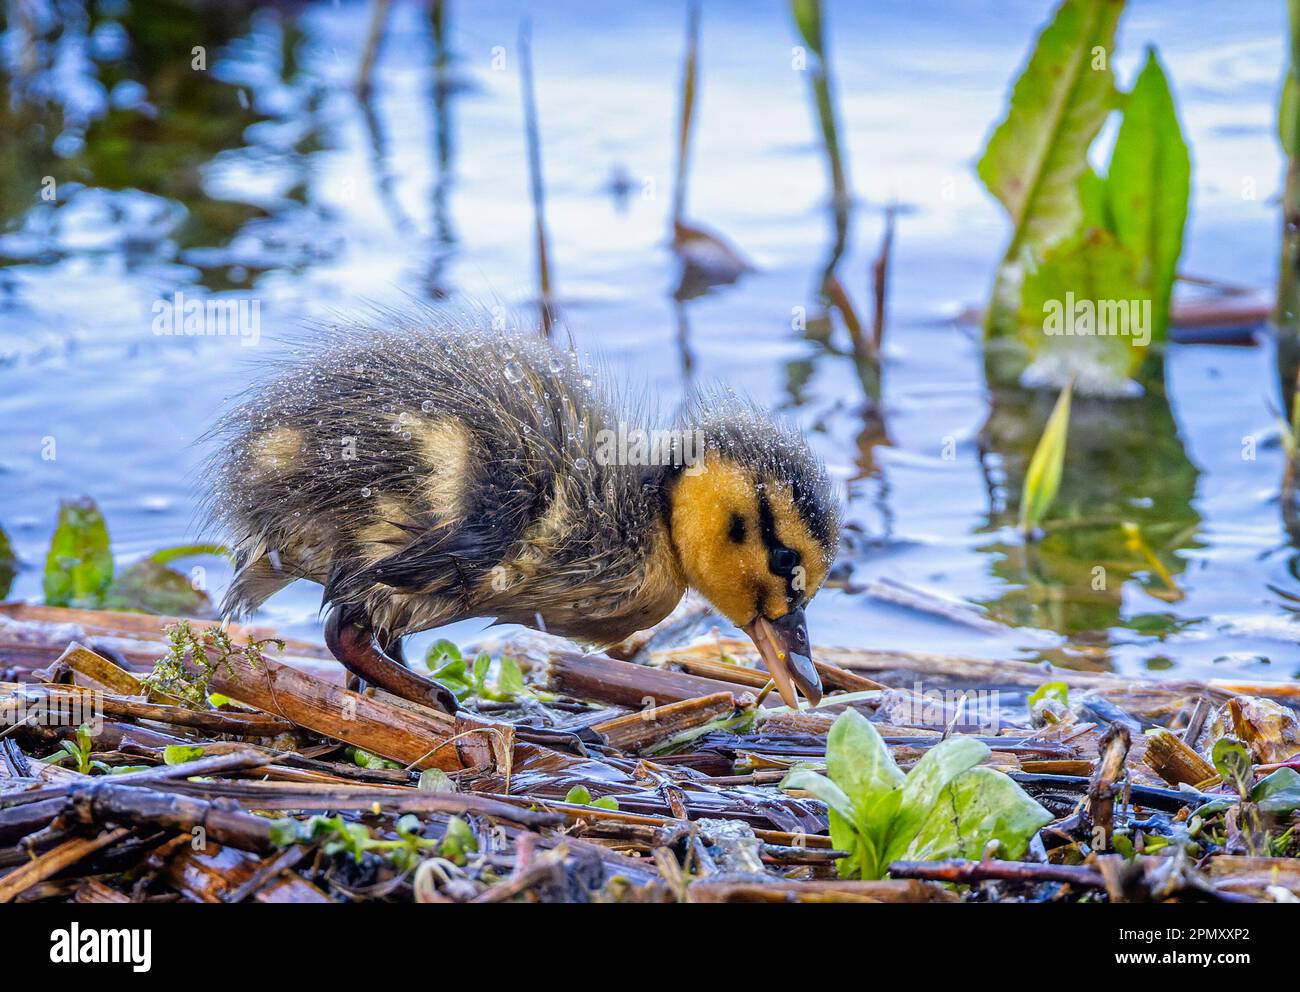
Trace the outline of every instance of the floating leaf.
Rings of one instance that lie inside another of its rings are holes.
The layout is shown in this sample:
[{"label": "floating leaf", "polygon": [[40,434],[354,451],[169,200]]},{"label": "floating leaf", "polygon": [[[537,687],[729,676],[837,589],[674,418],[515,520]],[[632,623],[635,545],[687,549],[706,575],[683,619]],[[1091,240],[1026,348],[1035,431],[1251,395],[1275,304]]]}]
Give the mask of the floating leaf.
[{"label": "floating leaf", "polygon": [[1006,117],[993,133],[976,170],[987,188],[1008,210],[1014,229],[997,277],[985,320],[986,335],[999,336],[1014,332],[1022,267],[1030,256],[1042,253],[1053,244],[1076,233],[1085,215],[1079,183],[1087,167],[1088,149],[1116,102],[1110,63],[1116,28],[1124,4],[1115,0],[1064,0],[1050,24],[1043,30],[1013,90]]},{"label": "floating leaf", "polygon": [[1143,296],[1151,301],[1153,341],[1165,340],[1170,299],[1182,246],[1191,186],[1190,158],[1168,82],[1153,48],[1149,48],[1145,65],[1129,95],[1112,154],[1106,184],[1110,217],[1120,242],[1140,260],[1139,279]]},{"label": "floating leaf", "polygon": [[113,562],[106,523],[94,501],[88,498],[61,501],[56,526],[46,561],[44,579],[44,593],[46,605],[98,608],[112,580]]},{"label": "floating leaf", "polygon": [[458,791],[456,784],[443,770],[436,768],[428,768],[421,772],[417,785],[418,791],[432,793],[453,793]]},{"label": "floating leaf", "polygon": [[196,588],[186,576],[150,558],[146,558],[132,564],[118,575],[103,596],[101,604],[102,608],[138,611],[169,616],[181,616],[209,618],[215,615],[212,603],[206,591]]},{"label": "floating leaf", "polygon": [[1023,533],[1030,535],[1036,530],[1056,497],[1062,473],[1067,442],[1072,388],[1072,383],[1068,383],[1060,394],[1029,464],[1025,478],[1021,501],[1020,526]]},{"label": "floating leaf", "polygon": [[171,745],[164,748],[163,755],[165,765],[178,765],[197,760],[204,756],[205,750],[203,746],[193,745]]}]

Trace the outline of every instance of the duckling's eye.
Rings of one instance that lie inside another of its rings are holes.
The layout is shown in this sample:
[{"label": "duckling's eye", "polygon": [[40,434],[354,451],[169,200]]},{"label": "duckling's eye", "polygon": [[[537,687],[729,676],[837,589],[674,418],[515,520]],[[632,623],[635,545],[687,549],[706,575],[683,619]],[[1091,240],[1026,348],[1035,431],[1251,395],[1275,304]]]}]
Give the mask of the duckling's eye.
[{"label": "duckling's eye", "polygon": [[788,548],[778,548],[772,550],[769,555],[769,568],[775,575],[787,576],[793,573],[799,562],[799,556],[797,552]]}]

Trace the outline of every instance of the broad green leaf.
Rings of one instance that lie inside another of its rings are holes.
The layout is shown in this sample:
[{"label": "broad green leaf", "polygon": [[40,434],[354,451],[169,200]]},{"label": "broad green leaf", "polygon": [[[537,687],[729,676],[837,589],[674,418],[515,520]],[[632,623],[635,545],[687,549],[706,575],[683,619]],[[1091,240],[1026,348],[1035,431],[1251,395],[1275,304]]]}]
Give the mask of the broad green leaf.
[{"label": "broad green leaf", "polygon": [[585,786],[578,785],[571,788],[566,795],[564,801],[571,804],[586,805],[591,803],[592,797],[589,791]]},{"label": "broad green leaf", "polygon": [[1300,773],[1288,766],[1274,772],[1255,784],[1250,793],[1250,800],[1258,804],[1260,809],[1273,815],[1286,815],[1300,808]]},{"label": "broad green leaf", "polygon": [[46,561],[44,577],[44,594],[47,605],[98,608],[113,578],[113,564],[107,528],[103,516],[92,499],[61,501],[56,527]]},{"label": "broad green leaf", "polygon": [[1061,242],[1049,250],[1040,263],[1025,274],[1019,305],[1019,338],[1032,364],[1021,376],[1025,385],[1058,387],[1075,377],[1082,392],[1094,395],[1115,395],[1133,391],[1129,379],[1141,366],[1154,335],[1154,308],[1138,277],[1138,259],[1108,232],[1093,229],[1088,234]]},{"label": "broad green leaf", "polygon": [[1087,167],[1087,151],[1116,101],[1110,64],[1117,24],[1124,5],[1122,0],[1063,0],[1050,24],[1043,30],[1011,94],[1007,114],[992,135],[976,170],[987,188],[1008,210],[1013,226],[1012,237],[997,277],[985,320],[986,335],[998,336],[1014,332],[1021,268],[1030,258],[1077,231],[1084,216],[1079,180]]},{"label": "broad green leaf", "polygon": [[932,815],[942,793],[956,778],[977,765],[989,755],[990,750],[987,745],[971,737],[958,737],[944,740],[929,749],[908,773],[902,787],[899,806],[892,825],[884,860],[885,865],[899,857],[908,847],[928,817]]},{"label": "broad green leaf", "polygon": [[1146,63],[1129,95],[1112,154],[1106,186],[1110,216],[1120,243],[1131,251],[1139,264],[1138,274],[1144,297],[1151,300],[1153,341],[1165,340],[1171,293],[1181,250],[1190,194],[1190,158],[1170,89],[1154,49],[1148,49]]},{"label": "broad green leaf", "polygon": [[1247,797],[1254,783],[1253,776],[1253,764],[1247,749],[1241,742],[1229,737],[1219,739],[1214,745],[1211,755],[1213,765],[1223,781],[1236,790],[1240,797]]},{"label": "broad green leaf", "polygon": [[1093,230],[1113,233],[1113,224],[1107,200],[1107,183],[1088,165],[1080,177],[1079,190],[1082,209],[1082,230],[1086,233]]},{"label": "broad green leaf", "polygon": [[595,808],[617,811],[620,808],[616,798],[612,796],[606,796],[593,800],[589,805]]},{"label": "broad green leaf", "polygon": [[170,766],[188,763],[203,757],[205,750],[203,746],[193,745],[171,745],[164,748],[163,756],[165,764]]},{"label": "broad green leaf", "polygon": [[886,745],[873,725],[855,709],[847,709],[836,720],[828,733],[826,766],[828,775],[847,795],[856,814],[855,825],[874,848],[884,850],[887,831],[897,809],[904,776],[895,763]]},{"label": "broad green leaf", "polygon": [[996,770],[980,766],[964,772],[943,789],[932,813],[903,854],[903,860],[941,860],[951,858],[981,858],[989,840],[1000,841],[999,857],[1012,860],[1022,857],[1034,833],[1053,819],[1051,814],[1026,794],[1013,780]]},{"label": "broad green leaf", "polygon": [[1067,442],[1072,386],[1069,382],[1060,394],[1029,464],[1024,483],[1021,501],[1020,528],[1026,535],[1036,530],[1056,496],[1060,482]]}]

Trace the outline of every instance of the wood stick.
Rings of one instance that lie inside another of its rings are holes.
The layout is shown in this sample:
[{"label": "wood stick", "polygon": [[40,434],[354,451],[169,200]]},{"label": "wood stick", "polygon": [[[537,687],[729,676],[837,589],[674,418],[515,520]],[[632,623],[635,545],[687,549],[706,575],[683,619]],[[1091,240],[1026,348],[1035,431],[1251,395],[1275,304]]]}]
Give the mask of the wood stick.
[{"label": "wood stick", "polygon": [[755,697],[747,692],[738,692],[734,684],[658,668],[617,661],[602,655],[585,655],[572,652],[554,652],[542,667],[541,686],[552,692],[639,709],[647,705],[661,706],[725,692],[734,696],[734,706],[752,705]]},{"label": "wood stick", "polygon": [[1122,723],[1114,722],[1105,732],[1099,742],[1100,759],[1089,787],[1087,803],[1088,817],[1094,829],[1100,827],[1104,834],[1103,845],[1092,845],[1109,851],[1114,827],[1114,802],[1117,784],[1125,774],[1125,762],[1131,742],[1129,729]]},{"label": "wood stick", "polygon": [[236,713],[196,710],[181,706],[140,702],[94,689],[50,684],[33,685],[0,683],[0,704],[10,699],[36,708],[47,702],[55,707],[65,705],[76,700],[83,706],[90,704],[105,715],[167,723],[199,729],[212,733],[245,736],[272,737],[295,729],[295,725],[281,718],[261,713]]},{"label": "wood stick", "polygon": [[0,878],[0,903],[8,903],[27,889],[47,879],[89,855],[126,837],[130,832],[126,827],[106,831],[93,838],[75,838],[68,840]]},{"label": "wood stick", "polygon": [[495,724],[465,716],[453,716],[411,703],[400,707],[370,695],[353,692],[267,658],[254,665],[245,655],[231,654],[226,662],[219,663],[210,681],[212,689],[318,733],[344,741],[385,758],[420,768],[436,767],[446,771],[495,763],[508,768],[514,728],[507,724]]},{"label": "wood stick", "polygon": [[1105,884],[1102,874],[1093,868],[1080,865],[1037,864],[1014,861],[991,860],[981,861],[956,859],[936,862],[916,861],[899,861],[889,864],[890,877],[904,879],[920,879],[959,884],[970,884],[977,881],[990,880],[1025,882],[1055,882],[1090,888],[1103,888]]},{"label": "wood stick", "polygon": [[735,696],[730,692],[723,692],[666,705],[653,707],[594,725],[592,729],[603,735],[610,746],[626,750],[636,750],[717,719],[732,715],[735,711]]},{"label": "wood stick", "polygon": [[1213,766],[1197,753],[1179,736],[1167,730],[1159,729],[1147,736],[1147,746],[1142,760],[1167,782],[1174,786],[1184,783],[1200,788],[1206,788],[1218,781],[1218,776]]}]

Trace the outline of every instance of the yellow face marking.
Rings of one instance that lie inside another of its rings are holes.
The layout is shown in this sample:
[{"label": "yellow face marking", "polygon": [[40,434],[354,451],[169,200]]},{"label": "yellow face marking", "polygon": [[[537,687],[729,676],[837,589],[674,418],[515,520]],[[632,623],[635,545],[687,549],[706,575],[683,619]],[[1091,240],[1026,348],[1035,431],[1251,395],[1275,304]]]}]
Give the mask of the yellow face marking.
[{"label": "yellow face marking", "polygon": [[463,512],[463,497],[472,457],[473,441],[465,426],[454,417],[426,418],[412,417],[402,426],[409,431],[420,455],[426,473],[422,488],[431,510],[439,517],[445,520],[459,518]]},{"label": "yellow face marking", "polygon": [[712,452],[705,459],[702,473],[681,476],[671,495],[671,536],[688,581],[730,620],[741,627],[751,622],[760,612],[769,619],[777,619],[789,611],[787,580],[769,570],[769,551],[762,538],[757,484],[762,481],[778,540],[800,554],[800,572],[796,572],[795,597],[811,596],[824,580],[830,563],[796,508],[790,490],[769,480],[757,480],[747,469]]},{"label": "yellow face marking", "polygon": [[277,425],[249,442],[249,452],[253,460],[252,472],[262,477],[266,477],[286,474],[297,467],[304,442],[302,434],[295,429]]}]

